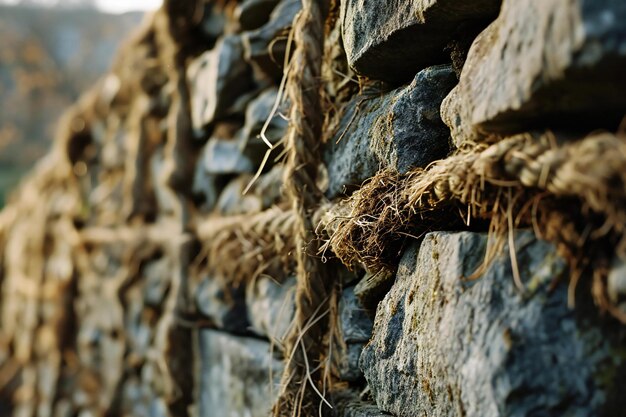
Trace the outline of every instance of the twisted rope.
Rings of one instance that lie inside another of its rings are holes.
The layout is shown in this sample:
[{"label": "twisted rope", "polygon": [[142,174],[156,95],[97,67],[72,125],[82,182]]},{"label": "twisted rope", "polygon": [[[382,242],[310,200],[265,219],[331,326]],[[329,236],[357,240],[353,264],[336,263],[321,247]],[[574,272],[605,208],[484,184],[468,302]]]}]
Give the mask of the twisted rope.
[{"label": "twisted rope", "polygon": [[[326,222],[326,232],[330,237],[324,249],[329,248],[347,265],[361,264],[374,271],[393,268],[396,264],[407,236],[419,236],[431,230],[442,230],[461,225],[459,219],[490,219],[490,234],[499,237],[486,255],[485,267],[502,248],[506,235],[518,226],[533,226],[536,236],[554,243],[561,254],[569,261],[572,272],[569,303],[573,304],[574,292],[582,270],[592,263],[603,263],[613,250],[622,258],[626,258],[626,149],[626,137],[607,133],[597,133],[578,141],[559,143],[553,135],[547,134],[538,138],[530,135],[518,135],[490,145],[484,144],[460,151],[455,155],[403,176],[387,171],[380,172],[350,198],[342,216]],[[605,295],[605,286],[600,275],[595,274],[593,291],[597,304],[619,317]]]},{"label": "twisted rope", "polygon": [[324,350],[325,329],[327,320],[325,314],[332,290],[332,285],[323,265],[317,256],[320,244],[315,233],[311,210],[323,201],[323,195],[316,183],[320,158],[319,153],[324,116],[321,108],[320,91],[320,78],[323,50],[325,1],[321,0],[302,0],[303,9],[294,21],[294,37],[295,49],[290,66],[287,84],[287,94],[292,105],[290,113],[290,124],[287,140],[288,160],[286,164],[284,180],[287,197],[291,201],[294,214],[294,229],[297,270],[296,310],[293,329],[286,339],[286,349],[290,354],[282,380],[282,390],[273,410],[274,416],[311,415],[317,414],[323,400],[322,372],[320,365]]},{"label": "twisted rope", "polygon": [[[192,270],[202,271],[235,287],[248,283],[262,274],[268,274],[275,277],[285,277],[295,269],[295,264],[291,255],[296,252],[295,243],[292,235],[295,222],[295,217],[292,211],[286,211],[278,207],[275,207],[252,216],[248,215],[209,219],[199,224],[196,228],[196,233],[200,240],[204,243],[202,252],[191,267]],[[197,275],[196,271],[191,272]]]}]

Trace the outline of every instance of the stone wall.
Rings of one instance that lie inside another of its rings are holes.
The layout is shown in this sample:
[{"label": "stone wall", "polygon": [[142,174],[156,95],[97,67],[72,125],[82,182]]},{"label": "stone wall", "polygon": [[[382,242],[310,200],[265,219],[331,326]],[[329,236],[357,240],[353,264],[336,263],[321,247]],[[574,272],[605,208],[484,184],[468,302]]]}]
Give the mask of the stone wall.
[{"label": "stone wall", "polygon": [[[626,110],[626,4],[619,0],[418,0],[347,0],[318,3],[326,13],[318,92],[325,121],[308,167],[290,166],[288,157],[303,150],[289,146],[288,136],[301,134],[308,121],[296,117],[290,59],[305,28],[295,23],[311,5],[311,0],[166,0],[121,51],[109,74],[65,113],[50,155],[42,160],[1,215],[0,414],[20,416],[267,416],[286,389],[315,390],[315,414],[346,417],[405,416],[626,416],[621,390],[626,379],[624,314],[625,273],[619,257],[626,220],[626,140],[618,128]],[[333,291],[304,322],[300,321],[305,284],[321,278],[296,268],[302,253],[323,265]],[[320,199],[300,213],[283,188],[300,169],[316,170]],[[408,197],[403,185],[434,174],[447,180],[447,192],[471,178],[488,185],[473,189],[471,197],[426,188],[406,207],[396,203]],[[436,168],[464,156],[481,154],[493,164],[471,166],[457,183]],[[310,218],[322,252],[309,254],[298,242],[298,217]],[[359,219],[351,209],[370,186],[392,190]],[[352,263],[336,256],[341,221],[353,221]],[[376,228],[376,260],[361,245],[366,226],[383,218],[407,221]],[[318,357],[297,354],[301,336],[316,328]],[[306,358],[311,379],[289,379],[290,365]],[[295,401],[273,414],[284,415],[310,409]],[[524,147],[502,150],[522,134]],[[549,156],[564,163],[542,169]],[[431,201],[431,210],[418,211],[419,201]],[[559,217],[558,230],[543,227],[557,224],[543,214]]]}]

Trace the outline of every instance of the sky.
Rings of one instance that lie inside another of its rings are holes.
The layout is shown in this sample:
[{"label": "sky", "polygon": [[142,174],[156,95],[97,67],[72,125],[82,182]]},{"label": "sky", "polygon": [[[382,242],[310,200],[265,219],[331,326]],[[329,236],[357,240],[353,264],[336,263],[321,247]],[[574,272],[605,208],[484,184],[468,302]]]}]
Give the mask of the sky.
[{"label": "sky", "polygon": [[[163,0],[96,0],[98,7],[103,11],[111,13],[123,13],[129,11],[135,11],[139,10],[144,11],[157,9],[161,4]],[[19,0],[0,0],[0,4],[14,4],[19,2]],[[37,2],[44,4],[54,4],[55,0],[40,0]]]},{"label": "sky", "polygon": [[163,0],[97,0],[98,6],[101,10],[111,13],[122,13],[127,11],[136,10],[154,10],[158,8],[161,4]]}]

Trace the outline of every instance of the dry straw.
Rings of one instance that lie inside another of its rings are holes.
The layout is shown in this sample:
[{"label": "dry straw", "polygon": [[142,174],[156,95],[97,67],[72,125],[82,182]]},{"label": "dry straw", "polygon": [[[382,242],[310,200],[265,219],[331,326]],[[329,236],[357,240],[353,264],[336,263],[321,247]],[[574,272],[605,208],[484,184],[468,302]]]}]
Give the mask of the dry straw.
[{"label": "dry straw", "polygon": [[[402,177],[387,170],[380,172],[351,197],[342,209],[346,213],[328,222],[325,228],[330,237],[324,249],[330,249],[347,265],[361,264],[374,271],[394,268],[407,236],[419,236],[431,230],[450,229],[462,218],[468,225],[473,218],[490,220],[490,233],[495,239],[486,257],[485,266],[510,238],[515,227],[531,226],[538,237],[555,243],[559,251],[568,261],[571,268],[570,301],[573,305],[575,290],[582,272],[590,266],[594,271],[593,293],[598,305],[626,322],[626,317],[610,304],[606,295],[605,276],[599,272],[613,251],[624,259],[626,255],[626,186],[626,140],[624,136],[598,132],[578,141],[559,141],[550,133],[538,137],[527,134],[514,136],[497,142],[468,146],[448,158],[434,163],[425,169],[417,169]],[[511,246],[511,256],[515,280],[520,290],[525,291],[516,267],[515,252]]]},{"label": "dry straw", "polygon": [[322,132],[324,119],[320,95],[321,65],[323,57],[324,29],[325,15],[328,11],[328,3],[323,0],[303,0],[301,12],[294,18],[293,37],[295,47],[287,76],[286,93],[291,105],[289,130],[287,136],[286,147],[288,157],[285,168],[284,184],[294,215],[294,229],[297,286],[294,323],[285,344],[288,355],[282,380],[282,389],[272,411],[275,416],[314,415],[321,412],[324,404],[331,406],[324,397],[328,374],[324,371],[323,361],[325,341],[329,319],[329,302],[334,299],[333,285],[324,265],[316,255],[319,250],[320,242],[315,234],[312,212],[324,199],[323,193],[319,190],[317,184]]}]

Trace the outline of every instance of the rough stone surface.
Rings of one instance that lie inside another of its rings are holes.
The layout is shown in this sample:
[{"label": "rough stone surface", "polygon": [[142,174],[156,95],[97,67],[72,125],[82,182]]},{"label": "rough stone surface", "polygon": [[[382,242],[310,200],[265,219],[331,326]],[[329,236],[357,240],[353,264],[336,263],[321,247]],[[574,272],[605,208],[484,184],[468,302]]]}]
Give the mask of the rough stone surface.
[{"label": "rough stone surface", "polygon": [[216,205],[216,209],[222,216],[252,213],[259,213],[263,208],[261,196],[254,195],[249,193],[245,195],[243,193],[253,176],[241,176],[234,179],[226,185],[220,194]]},{"label": "rough stone surface", "polygon": [[505,0],[499,17],[476,39],[471,48],[458,85],[442,105],[442,117],[451,129],[456,144],[478,139],[488,133],[510,133],[526,130],[530,127],[539,125],[543,127],[564,125],[571,128],[573,117],[581,124],[592,121],[594,129],[603,124],[615,128],[626,111],[626,78],[623,74],[626,63],[626,3],[621,0],[581,0],[564,2],[560,0]]},{"label": "rough stone surface", "polygon": [[282,0],[271,13],[269,22],[257,30],[245,32],[242,36],[245,53],[245,59],[253,65],[255,71],[274,79],[281,77],[287,44],[287,35],[295,16],[301,9],[301,0]]},{"label": "rough stone surface", "polygon": [[613,264],[608,276],[607,289],[608,294],[612,302],[615,303],[626,315],[626,262],[617,258],[613,263]]},{"label": "rough stone surface", "polygon": [[353,287],[344,289],[339,306],[339,310],[341,326],[340,326],[343,338],[346,343],[363,343],[369,341],[371,336],[373,323],[372,321],[356,296]]},{"label": "rough stone surface", "polygon": [[229,182],[220,193],[216,206],[217,211],[223,215],[231,215],[256,213],[269,208],[279,203],[283,195],[282,190],[282,176],[283,170],[281,166],[275,166],[268,172],[260,176],[252,185],[246,194],[243,193],[253,179],[253,175],[243,175],[236,178]]},{"label": "rough stone surface", "polygon": [[535,240],[531,233],[519,233],[514,241],[522,280],[527,290],[523,297],[514,285],[508,256],[499,256],[479,280],[464,283],[460,277],[470,275],[483,258],[486,236],[469,233],[433,233],[426,236],[420,250],[415,246],[407,250],[400,264],[396,283],[378,309],[372,342],[362,351],[361,364],[379,408],[399,416],[518,416],[559,415],[586,416],[623,415],[618,393],[626,376],[625,357],[623,350],[624,329],[612,322],[599,320],[593,307],[578,305],[576,311],[567,308],[567,286],[562,284],[551,292],[547,289],[555,278],[564,272],[564,263],[549,244]]},{"label": "rough stone surface", "polygon": [[246,298],[248,317],[252,330],[259,335],[267,337],[271,340],[281,343],[286,335],[291,324],[295,309],[295,298],[296,281],[294,277],[290,278],[283,283],[279,283],[268,277],[261,277],[249,285],[246,294]]},{"label": "rough stone surface", "polygon": [[390,290],[395,280],[395,274],[385,271],[381,271],[377,273],[366,273],[354,288],[354,293],[366,312],[370,317],[374,317],[378,304]]},{"label": "rough stone surface", "polygon": [[343,390],[334,394],[333,399],[333,403],[334,407],[331,415],[334,417],[379,417],[388,416],[390,415],[379,410],[374,403],[362,399],[358,393],[352,390]]},{"label": "rough stone surface", "polygon": [[257,29],[268,21],[271,13],[280,0],[245,0],[238,5],[236,13],[243,30],[252,30]]},{"label": "rough stone surface", "polygon": [[328,169],[329,185],[327,192],[328,197],[334,198],[361,185],[363,181],[372,176],[382,167],[393,167],[402,174],[414,167],[423,167],[434,160],[444,157],[449,150],[449,131],[440,119],[439,108],[442,100],[456,84],[456,78],[451,66],[434,66],[426,69],[418,73],[409,85],[384,94],[377,91],[367,91],[354,97],[347,106],[335,134],[327,144],[324,157]]},{"label": "rough stone surface", "polygon": [[[246,110],[243,132],[244,136],[253,141],[261,133],[266,121],[270,118],[278,93],[278,89],[274,87],[266,90],[253,100],[249,104]],[[288,107],[284,102],[278,107],[276,112],[269,122],[265,133],[266,137],[270,142],[275,143],[285,135],[288,124],[286,117],[288,113]]]},{"label": "rough stone surface", "polygon": [[216,204],[219,194],[219,189],[216,175],[208,175],[204,169],[204,165],[201,161],[195,165],[194,177],[192,181],[192,193],[195,198],[200,209],[206,212],[211,211]]},{"label": "rough stone surface", "polygon": [[245,293],[244,288],[233,288],[222,282],[212,277],[205,277],[197,288],[195,299],[198,310],[201,314],[210,320],[217,328],[240,334],[247,332],[249,325],[246,308]]},{"label": "rough stone surface", "polygon": [[341,12],[342,32],[348,63],[359,73],[374,79],[378,79],[396,83],[408,80],[416,73],[425,67],[446,62],[445,47],[456,35],[456,31],[465,21],[488,21],[496,16],[499,9],[501,0],[480,0],[469,2],[462,0],[422,0],[412,1],[346,0],[341,3]]},{"label": "rough stone surface", "polygon": [[348,344],[339,352],[340,356],[339,365],[339,376],[341,380],[352,382],[357,381],[363,377],[363,373],[359,367],[359,359],[364,346],[363,342],[354,344]]},{"label": "rough stone surface", "polygon": [[193,127],[197,136],[202,137],[205,127],[211,123],[232,113],[241,105],[242,95],[253,89],[250,66],[243,60],[243,49],[241,37],[230,35],[220,39],[212,50],[206,52],[192,62],[188,70],[188,78],[192,97],[191,104],[191,115]]},{"label": "rough stone surface", "polygon": [[241,142],[237,140],[225,139],[214,137],[207,142],[204,148],[199,162],[202,166],[206,174],[234,174],[251,173],[255,171],[255,167],[252,161],[244,155]]},{"label": "rough stone surface", "polygon": [[200,334],[200,353],[202,364],[200,375],[200,417],[214,417],[218,416],[229,417],[265,417],[270,414],[270,410],[275,396],[279,389],[278,385],[282,371],[282,361],[272,357],[270,344],[259,340],[234,336],[210,330],[202,330]]}]

